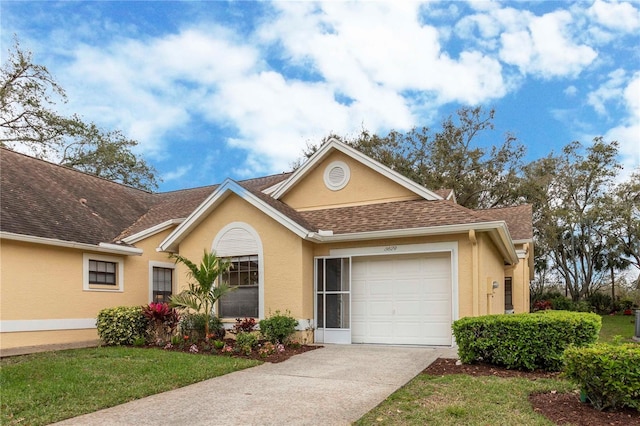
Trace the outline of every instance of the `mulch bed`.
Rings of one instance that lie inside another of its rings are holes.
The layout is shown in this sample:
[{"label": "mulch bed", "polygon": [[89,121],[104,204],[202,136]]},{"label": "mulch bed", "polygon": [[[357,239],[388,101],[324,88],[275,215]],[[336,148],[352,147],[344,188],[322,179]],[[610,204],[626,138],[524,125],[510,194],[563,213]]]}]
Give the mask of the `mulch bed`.
[{"label": "mulch bed", "polygon": [[[283,352],[276,352],[267,356],[261,356],[256,348],[248,355],[237,352],[226,354],[211,349],[207,350],[202,350],[202,342],[198,342],[199,349],[197,354],[212,355],[219,355],[230,356],[235,358],[252,359],[272,363],[277,363],[285,361],[293,356],[309,351],[321,348],[324,346],[316,345],[306,345],[302,344],[298,345],[286,345]],[[182,346],[175,346],[167,350],[185,352],[190,353],[190,344],[186,344]],[[235,344],[235,340],[231,339],[224,339],[225,343],[229,346],[233,347]],[[162,347],[150,345],[144,347],[147,348],[163,349]]]},{"label": "mulch bed", "polygon": [[[595,426],[607,425],[616,426],[640,426],[640,412],[630,409],[600,412],[588,404],[580,402],[578,393],[552,393],[531,394],[529,400],[535,411],[543,415],[553,422],[558,425]],[[465,374],[475,376],[518,377],[533,380],[544,378],[559,378],[559,373],[552,373],[541,371],[527,372],[507,369],[487,364],[470,364],[456,365],[456,359],[439,358],[422,372],[431,375]]]}]

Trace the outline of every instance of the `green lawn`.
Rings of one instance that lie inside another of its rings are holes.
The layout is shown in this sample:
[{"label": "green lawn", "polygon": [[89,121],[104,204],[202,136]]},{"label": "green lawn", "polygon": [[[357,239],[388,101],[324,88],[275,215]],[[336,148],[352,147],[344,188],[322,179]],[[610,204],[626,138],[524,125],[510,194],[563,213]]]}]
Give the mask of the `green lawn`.
[{"label": "green lawn", "polygon": [[535,392],[546,392],[551,391],[566,392],[575,389],[567,381],[544,379],[533,381],[520,378],[502,378],[490,376],[449,375],[441,376],[433,376],[425,374],[420,374],[393,394],[382,403],[357,421],[355,425],[432,425],[436,426],[451,425],[554,425],[548,419],[534,412],[528,400],[528,395]]},{"label": "green lawn", "polygon": [[599,337],[599,342],[609,343],[614,341],[614,336],[622,336],[624,342],[631,341],[635,330],[635,315],[630,316],[618,315],[604,315],[602,318],[602,328]]},{"label": "green lawn", "polygon": [[[546,379],[533,381],[519,378],[479,377],[460,375],[433,376],[425,374],[420,374],[360,419],[355,425],[412,425],[425,424],[437,426],[446,425],[554,425],[549,420],[533,411],[528,401],[528,395],[532,393],[553,391],[564,392],[576,390],[568,381]],[[634,316],[603,316],[599,342],[612,342],[617,334],[622,336],[625,341],[630,340],[634,333]]]},{"label": "green lawn", "polygon": [[260,364],[258,361],[216,356],[205,356],[160,350],[122,347],[101,347],[95,348],[50,352],[0,359],[0,397],[1,405],[0,424],[5,425],[27,424],[32,425],[42,425],[98,410],[150,395],[170,390]]}]

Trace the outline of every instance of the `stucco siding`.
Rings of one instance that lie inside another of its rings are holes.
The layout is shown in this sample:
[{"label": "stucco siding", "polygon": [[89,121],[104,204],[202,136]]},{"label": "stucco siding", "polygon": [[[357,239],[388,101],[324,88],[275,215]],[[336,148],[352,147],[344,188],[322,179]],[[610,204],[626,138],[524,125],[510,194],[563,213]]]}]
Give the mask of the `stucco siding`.
[{"label": "stucco siding", "polygon": [[[132,306],[146,304],[149,300],[149,260],[167,261],[167,254],[155,252],[155,248],[170,231],[165,231],[137,244],[144,251],[142,256],[119,256],[111,254],[107,256],[123,262],[123,291],[92,291],[83,288],[83,257],[105,256],[101,253],[7,240],[2,240],[2,252],[0,274],[0,319],[3,325],[0,344],[2,349],[25,346],[80,342],[98,339],[95,327],[95,319],[99,311],[105,308],[117,306]],[[27,329],[32,331],[19,331]]]},{"label": "stucco siding", "polygon": [[[283,196],[282,201],[297,210],[309,210],[332,207],[338,207],[383,202],[419,199],[419,196],[400,185],[344,154],[337,151],[331,154]],[[325,186],[324,179],[325,168],[335,161],[341,161],[347,164],[350,170],[350,180],[345,187],[337,191],[332,191]]]},{"label": "stucco siding", "polygon": [[[504,279],[505,275],[504,268],[504,262],[497,248],[487,234],[480,234],[479,240],[480,250],[480,294],[479,307],[482,315],[489,314],[500,314],[504,313]],[[498,286],[496,289],[492,288],[495,281]]]},{"label": "stucco siding", "polygon": [[[309,312],[303,308],[304,292],[309,290],[303,285],[305,277],[309,279],[303,243],[299,237],[259,210],[235,195],[231,195],[212,213],[207,217],[180,243],[179,250],[180,254],[194,260],[200,259],[204,249],[213,250],[213,241],[221,230],[230,223],[241,222],[248,224],[257,232],[263,248],[264,284],[264,316],[279,310],[283,312],[287,310],[296,318],[303,318]],[[186,269],[180,264],[176,275],[179,289],[187,286]],[[227,319],[234,322],[234,317]]]}]

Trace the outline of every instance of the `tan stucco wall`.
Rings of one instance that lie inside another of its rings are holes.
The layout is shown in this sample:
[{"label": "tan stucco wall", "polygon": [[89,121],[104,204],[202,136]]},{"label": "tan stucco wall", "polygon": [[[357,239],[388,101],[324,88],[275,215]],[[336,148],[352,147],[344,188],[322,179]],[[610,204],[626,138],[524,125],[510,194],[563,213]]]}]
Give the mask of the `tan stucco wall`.
[{"label": "tan stucco wall", "polygon": [[530,287],[529,283],[530,275],[529,257],[533,255],[530,244],[528,243],[515,245],[517,250],[525,250],[526,254],[524,258],[521,258],[518,264],[512,269],[507,271],[506,275],[512,277],[513,293],[513,304],[515,313],[529,312],[530,306]]},{"label": "tan stucco wall", "polygon": [[[480,285],[480,304],[479,306],[481,315],[494,314],[500,314],[504,313],[504,282],[505,272],[504,263],[500,254],[496,246],[487,234],[479,234],[478,242],[481,262],[480,263],[480,277],[479,281]],[[493,282],[498,282],[498,288],[493,290]]]},{"label": "tan stucco wall", "polygon": [[[400,185],[340,152],[336,151],[320,163],[289,191],[281,200],[296,210],[308,210],[343,206],[413,199],[419,199],[417,195]],[[337,191],[332,191],[325,186],[324,177],[325,168],[334,161],[342,161],[350,167],[350,180],[345,187]]]},{"label": "tan stucco wall", "polygon": [[[263,247],[264,277],[264,313],[266,317],[278,310],[283,312],[287,310],[297,319],[311,318],[313,312],[311,303],[313,290],[312,271],[313,265],[310,246],[292,232],[251,205],[235,195],[230,195],[217,209],[200,223],[179,245],[180,254],[194,260],[201,258],[204,249],[211,250],[215,238],[224,227],[233,222],[243,222],[251,226],[259,236]],[[179,288],[187,286],[186,269],[180,264],[176,275]]]},{"label": "tan stucco wall", "polygon": [[[83,254],[92,252],[87,251],[7,240],[1,240],[0,275],[0,320],[60,320],[96,318],[99,311],[107,307],[141,305],[149,302],[149,260],[168,262],[166,253],[156,253],[155,249],[169,231],[165,231],[137,244],[145,253],[141,256],[121,256],[110,254],[106,256],[124,259],[124,292],[115,291],[103,292],[83,290]],[[45,345],[55,343],[70,343],[98,339],[96,329],[82,329],[80,330],[58,330],[15,332],[3,332],[0,336],[0,348],[4,349],[24,346]],[[93,253],[99,255],[106,255],[101,253]]]}]

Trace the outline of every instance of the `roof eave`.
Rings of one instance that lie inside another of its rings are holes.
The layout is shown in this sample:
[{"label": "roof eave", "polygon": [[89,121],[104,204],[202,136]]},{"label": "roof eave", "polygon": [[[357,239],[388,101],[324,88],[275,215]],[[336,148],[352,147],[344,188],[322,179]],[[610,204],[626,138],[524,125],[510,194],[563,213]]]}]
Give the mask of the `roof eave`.
[{"label": "roof eave", "polygon": [[130,255],[138,256],[143,254],[143,250],[135,247],[121,246],[117,244],[103,242],[96,245],[92,244],[55,239],[0,231],[0,239],[4,239],[9,240],[60,247],[105,253],[132,256]]},{"label": "roof eave", "polygon": [[395,238],[411,237],[465,233],[472,229],[481,232],[490,232],[492,239],[494,239],[505,261],[514,264],[518,262],[518,257],[514,246],[511,241],[505,221],[495,221],[493,222],[486,222],[437,226],[427,227],[361,232],[341,234],[327,235],[326,231],[322,234],[315,232],[309,233],[306,239],[320,243],[325,243],[355,241]]},{"label": "roof eave", "polygon": [[122,241],[128,244],[133,244],[137,242],[152,236],[156,234],[172,227],[178,225],[183,222],[186,218],[178,218],[174,219],[171,219],[158,224],[122,239]]}]

